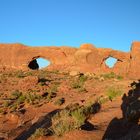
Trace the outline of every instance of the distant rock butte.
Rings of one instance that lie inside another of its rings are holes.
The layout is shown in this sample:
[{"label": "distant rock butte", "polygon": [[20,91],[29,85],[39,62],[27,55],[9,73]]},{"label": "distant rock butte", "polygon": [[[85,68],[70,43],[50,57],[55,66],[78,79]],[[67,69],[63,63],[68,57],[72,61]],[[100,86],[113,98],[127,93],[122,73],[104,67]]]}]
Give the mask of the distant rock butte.
[{"label": "distant rock butte", "polygon": [[[4,69],[20,69],[25,70],[34,69],[38,69],[39,67],[36,60],[38,58],[42,58],[47,59],[51,64],[46,68],[51,70],[76,71],[83,72],[102,73],[113,72],[117,74],[127,76],[133,78],[140,78],[140,42],[133,42],[131,47],[131,51],[129,52],[123,52],[111,49],[105,48],[97,48],[93,45],[91,44],[84,44],[82,45],[78,48],[74,48],[65,46],[57,47],[53,46],[39,47],[32,47],[26,46],[22,44],[0,44],[0,66],[1,70]],[[110,57],[112,57],[117,59],[117,61],[113,68],[109,68],[105,63],[106,59]]]}]

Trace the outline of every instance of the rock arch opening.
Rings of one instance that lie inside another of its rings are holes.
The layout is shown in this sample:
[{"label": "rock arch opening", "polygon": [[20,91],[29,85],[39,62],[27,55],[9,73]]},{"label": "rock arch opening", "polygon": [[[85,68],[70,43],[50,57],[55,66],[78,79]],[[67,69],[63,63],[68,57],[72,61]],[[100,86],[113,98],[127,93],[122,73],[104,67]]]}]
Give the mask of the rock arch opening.
[{"label": "rock arch opening", "polygon": [[118,60],[116,58],[112,57],[108,57],[105,61],[106,66],[110,67],[108,68],[113,68],[117,62]]},{"label": "rock arch opening", "polygon": [[49,61],[46,59],[39,57],[40,58],[33,59],[33,60],[29,62],[28,67],[29,68],[33,70],[36,70],[45,68],[50,65],[50,61]]}]

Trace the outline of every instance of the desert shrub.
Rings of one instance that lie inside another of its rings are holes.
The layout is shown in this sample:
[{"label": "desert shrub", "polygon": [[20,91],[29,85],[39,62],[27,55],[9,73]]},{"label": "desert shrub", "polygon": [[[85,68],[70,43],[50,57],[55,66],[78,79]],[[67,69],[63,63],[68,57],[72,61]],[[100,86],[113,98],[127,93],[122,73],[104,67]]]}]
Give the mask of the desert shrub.
[{"label": "desert shrub", "polygon": [[20,91],[16,90],[12,92],[10,98],[11,99],[18,99],[21,95],[22,93]]},{"label": "desert shrub", "polygon": [[101,74],[101,78],[102,77],[105,79],[110,79],[115,78],[119,80],[122,80],[124,78],[120,75],[118,75],[113,72],[109,72],[111,73]]},{"label": "desert shrub", "polygon": [[21,97],[20,95],[16,102],[19,104],[24,103],[26,99],[26,96],[22,94]]},{"label": "desert shrub", "polygon": [[17,110],[23,107],[24,107],[25,104],[36,105],[40,103],[40,100],[46,99],[46,96],[41,95],[37,94],[32,91],[28,91],[27,93],[23,93],[17,90],[16,90],[12,92],[9,99],[4,102],[3,102],[2,106],[8,109],[7,110],[7,111],[10,110],[10,112],[16,111]]},{"label": "desert shrub", "polygon": [[51,73],[58,74],[59,74],[59,70],[55,70],[51,71]]},{"label": "desert shrub", "polygon": [[37,129],[36,129],[35,133],[29,138],[27,139],[30,140],[35,140],[42,136],[46,136],[48,133],[46,128],[39,128]]},{"label": "desert shrub", "polygon": [[52,99],[56,97],[56,93],[51,91],[54,91],[50,89],[48,89],[47,92],[47,96],[46,97],[48,102],[52,100]]},{"label": "desert shrub", "polygon": [[12,112],[16,111],[19,106],[17,103],[15,103],[11,105],[9,109],[10,109],[10,112]]},{"label": "desert shrub", "polygon": [[86,119],[87,119],[86,113],[84,112],[83,108],[79,108],[71,112],[71,115],[75,122],[74,125],[75,128],[79,128],[84,124]]},{"label": "desert shrub", "polygon": [[59,112],[55,115],[52,117],[52,125],[50,129],[52,132],[54,134],[58,136],[60,136],[64,134],[64,133],[69,131],[73,129],[73,125],[70,117],[70,113],[69,110],[63,109],[65,110],[63,110]]},{"label": "desert shrub", "polygon": [[101,76],[106,79],[109,79],[117,77],[115,76],[117,75],[113,72],[109,73],[103,74]]},{"label": "desert shrub", "polygon": [[8,100],[3,103],[3,107],[8,107],[13,103],[9,100]]},{"label": "desert shrub", "polygon": [[17,78],[23,78],[27,76],[25,76],[23,71],[19,70],[20,71],[16,71],[15,74]]},{"label": "desert shrub", "polygon": [[41,97],[43,96],[32,93],[27,93],[25,99],[26,97],[25,101],[30,104],[34,104],[41,100],[43,98]]},{"label": "desert shrub", "polygon": [[81,87],[77,90],[81,93],[87,92],[87,91],[85,87]]},{"label": "desert shrub", "polygon": [[103,104],[109,101],[110,100],[108,96],[104,96],[106,97],[100,97],[98,98],[98,102],[101,104]]},{"label": "desert shrub", "polygon": [[77,82],[72,82],[71,87],[76,89],[81,88],[81,83]]},{"label": "desert shrub", "polygon": [[76,129],[80,129],[82,125],[84,125],[86,121],[90,115],[91,114],[97,112],[97,109],[93,108],[95,107],[94,104],[92,104],[88,106],[81,106],[78,104],[72,104],[68,105],[68,106],[57,113],[52,117],[52,125],[50,129],[54,135],[60,136],[69,131]]},{"label": "desert shrub", "polygon": [[117,87],[109,87],[106,92],[107,97],[108,95],[109,100],[112,100],[118,96],[121,96],[123,93],[123,91]]},{"label": "desert shrub", "polygon": [[59,106],[63,104],[65,101],[65,99],[64,98],[61,98],[57,99],[54,103],[55,105],[59,105]]},{"label": "desert shrub", "polygon": [[59,85],[60,87],[60,82],[55,82],[51,85],[50,89],[52,93],[53,91],[55,94],[58,90]]},{"label": "desert shrub", "polygon": [[123,76],[119,75],[118,76],[117,74],[116,79],[121,80],[123,79]]},{"label": "desert shrub", "polygon": [[12,74],[12,77],[16,76],[18,78],[24,78],[25,77],[34,75],[35,74],[31,71],[27,71],[27,72],[20,70],[16,71]]},{"label": "desert shrub", "polygon": [[47,89],[46,93],[47,91],[47,96],[46,97],[49,102],[50,100],[51,102],[52,98],[56,97],[56,94],[58,90],[59,84],[55,83],[57,84],[53,84]]},{"label": "desert shrub", "polygon": [[88,78],[88,77],[84,75],[80,75],[79,79],[81,83],[82,82],[85,82]]},{"label": "desert shrub", "polygon": [[84,86],[85,81],[87,80],[87,76],[83,75],[80,75],[76,80],[72,81],[71,86],[72,88],[76,89],[80,92],[86,92],[87,91],[85,87]]}]

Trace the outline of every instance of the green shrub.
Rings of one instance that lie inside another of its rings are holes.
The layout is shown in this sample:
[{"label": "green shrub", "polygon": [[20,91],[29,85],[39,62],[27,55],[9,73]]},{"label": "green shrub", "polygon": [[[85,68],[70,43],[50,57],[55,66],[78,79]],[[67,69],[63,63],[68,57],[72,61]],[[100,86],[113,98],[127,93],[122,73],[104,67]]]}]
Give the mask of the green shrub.
[{"label": "green shrub", "polygon": [[8,100],[3,103],[3,107],[8,107],[13,103],[9,100]]},{"label": "green shrub", "polygon": [[48,102],[51,101],[55,96],[56,98],[56,93],[52,92],[49,88],[47,92],[48,93],[46,97]]},{"label": "green shrub", "polygon": [[82,75],[79,77],[79,81],[83,83],[84,82],[88,79],[88,77],[84,75]]},{"label": "green shrub", "polygon": [[50,88],[50,91],[56,93],[58,90],[58,88],[60,84],[59,82],[56,82],[52,84]]},{"label": "green shrub", "polygon": [[27,76],[25,76],[23,71],[19,70],[20,71],[16,71],[15,74],[17,78],[23,78]]},{"label": "green shrub", "polygon": [[18,99],[21,95],[22,93],[17,90],[15,90],[15,91],[11,93],[10,99]]},{"label": "green shrub", "polygon": [[118,96],[121,96],[123,93],[123,91],[117,87],[111,87],[107,89],[106,94],[110,100],[112,100]]},{"label": "green shrub", "polygon": [[41,100],[43,98],[41,97],[43,96],[32,93],[28,93],[24,96],[26,96],[26,100],[25,101],[30,104],[34,104]]},{"label": "green shrub", "polygon": [[80,84],[78,80],[78,82],[76,81],[77,82],[72,82],[71,87],[77,89],[81,88],[81,82]]},{"label": "green shrub", "polygon": [[113,72],[109,73],[103,74],[101,76],[106,79],[109,79],[117,77],[115,76],[117,75]]},{"label": "green shrub", "polygon": [[69,112],[70,113],[68,110],[63,110],[57,113],[57,114],[53,116],[52,121],[52,125],[50,129],[52,132],[54,134],[58,136],[60,136],[64,134],[64,133],[69,131],[73,129],[73,122],[71,120]]},{"label": "green shrub", "polygon": [[78,104],[71,104],[69,105],[64,109],[55,114],[52,118],[52,125],[50,129],[54,135],[60,136],[69,131],[76,129],[80,129],[82,125],[84,125],[86,121],[90,115],[90,114],[98,112],[97,111],[97,109],[96,109],[94,104],[92,104],[88,106],[81,106]]},{"label": "green shrub", "polygon": [[86,114],[83,109],[84,108],[81,108],[77,109],[71,112],[71,115],[75,121],[74,127],[76,128],[80,128],[85,122],[86,118],[87,120]]},{"label": "green shrub", "polygon": [[17,100],[16,102],[19,104],[24,103],[26,99],[26,96],[25,95],[21,95]]},{"label": "green shrub", "polygon": [[15,103],[11,105],[9,109],[10,109],[10,112],[12,112],[16,111],[19,106],[17,103]]},{"label": "green shrub", "polygon": [[86,88],[84,86],[86,79],[87,81],[87,76],[81,75],[74,81],[72,81],[71,86],[72,88],[76,89],[80,92],[87,92]]},{"label": "green shrub", "polygon": [[121,80],[123,79],[123,76],[118,75],[117,74],[116,79]]},{"label": "green shrub", "polygon": [[113,72],[109,72],[111,73],[101,74],[101,78],[102,77],[105,79],[111,79],[115,78],[119,80],[122,80],[124,78],[122,76],[118,75],[117,75]]},{"label": "green shrub", "polygon": [[110,100],[108,96],[106,97],[100,97],[98,98],[98,102],[101,104],[103,104],[109,101]]}]

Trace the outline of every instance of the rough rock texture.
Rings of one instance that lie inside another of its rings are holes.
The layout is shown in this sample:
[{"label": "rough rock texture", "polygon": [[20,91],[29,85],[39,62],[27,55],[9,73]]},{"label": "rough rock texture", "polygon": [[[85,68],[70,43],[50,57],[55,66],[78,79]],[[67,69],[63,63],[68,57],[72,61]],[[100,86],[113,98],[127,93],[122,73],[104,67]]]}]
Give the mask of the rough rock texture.
[{"label": "rough rock texture", "polygon": [[[129,52],[124,52],[118,51],[111,49],[96,48],[94,45],[90,44],[84,44],[79,47],[81,48],[75,48],[63,46],[61,47],[48,46],[44,47],[32,47],[26,46],[22,44],[0,44],[0,68],[3,69],[10,68],[27,70],[30,69],[38,69],[39,67],[36,60],[38,58],[43,58],[47,59],[51,64],[46,68],[55,70],[59,69],[60,70],[74,71],[87,72],[97,73],[116,72],[114,73],[134,78],[140,78],[140,73],[139,69],[140,65],[140,42],[133,42],[131,47],[131,51]],[[110,57],[113,57],[117,59],[117,62],[113,68],[109,68],[105,63],[105,60]]]}]

